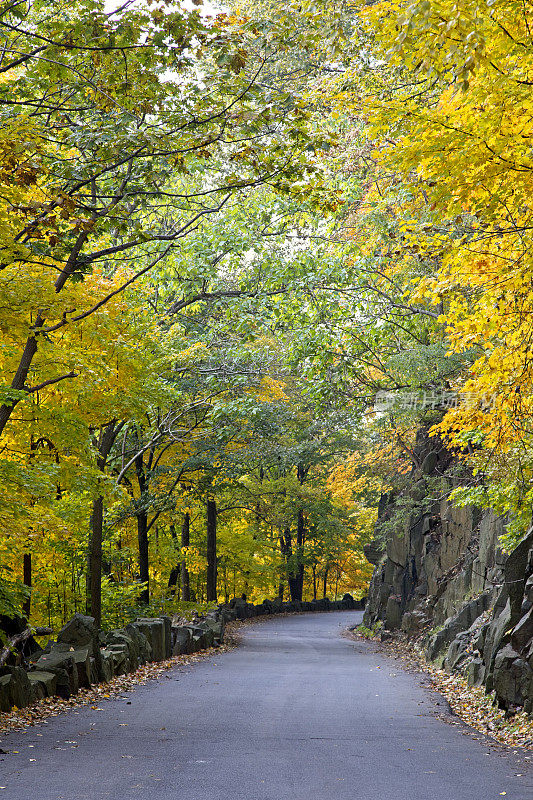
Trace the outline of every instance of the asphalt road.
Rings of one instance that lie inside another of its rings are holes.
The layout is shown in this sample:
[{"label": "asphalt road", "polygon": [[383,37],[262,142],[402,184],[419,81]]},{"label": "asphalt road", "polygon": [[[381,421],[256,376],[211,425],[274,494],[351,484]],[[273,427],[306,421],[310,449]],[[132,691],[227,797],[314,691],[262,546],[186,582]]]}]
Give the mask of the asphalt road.
[{"label": "asphalt road", "polygon": [[241,647],[184,668],[176,668],[158,681],[139,687],[124,698],[100,702],[101,711],[81,707],[39,726],[1,738],[0,747],[9,753],[0,757],[0,800],[290,800],[500,800],[533,800],[533,781],[526,762],[490,746],[482,737],[474,738],[454,717],[445,722],[446,702],[422,686],[420,677],[402,671],[398,663],[375,652],[373,646],[339,637],[342,629],[360,620],[361,612],[336,612],[327,614],[302,615],[264,621],[246,629]]}]

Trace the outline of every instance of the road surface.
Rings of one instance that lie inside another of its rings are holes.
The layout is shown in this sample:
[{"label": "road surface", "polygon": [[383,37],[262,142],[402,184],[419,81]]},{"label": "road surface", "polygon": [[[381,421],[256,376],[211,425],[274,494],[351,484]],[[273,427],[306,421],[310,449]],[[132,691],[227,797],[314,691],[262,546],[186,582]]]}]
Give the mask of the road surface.
[{"label": "road surface", "polygon": [[533,800],[533,781],[526,762],[491,747],[483,737],[473,738],[454,716],[444,723],[437,714],[446,715],[446,702],[421,685],[421,677],[404,672],[396,661],[376,653],[373,645],[340,637],[341,630],[361,620],[361,612],[337,612],[321,614],[305,614],[264,621],[245,629],[242,646],[186,667],[178,668],[120,698],[99,703],[100,712],[84,706],[36,727],[2,737],[0,763],[0,800],[234,800],[501,800]]}]

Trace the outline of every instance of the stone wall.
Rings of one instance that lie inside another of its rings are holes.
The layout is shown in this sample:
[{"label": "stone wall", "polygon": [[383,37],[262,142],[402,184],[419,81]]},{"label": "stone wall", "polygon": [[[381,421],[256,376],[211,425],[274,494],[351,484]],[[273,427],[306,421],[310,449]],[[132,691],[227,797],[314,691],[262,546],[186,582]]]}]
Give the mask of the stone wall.
[{"label": "stone wall", "polygon": [[[144,663],[161,661],[182,654],[190,654],[223,644],[226,622],[234,620],[242,620],[258,616],[281,613],[311,612],[362,608],[363,604],[347,594],[341,601],[331,601],[327,598],[308,602],[283,602],[279,599],[254,605],[240,598],[232,600],[229,605],[222,605],[187,624],[173,625],[170,617],[140,618],[123,628],[105,632],[96,628],[94,618],[77,613],[60,631],[55,642],[50,641],[44,649],[32,641],[29,652],[15,653],[10,657],[10,664],[0,669],[0,712],[9,712],[13,707],[22,708],[48,696],[57,696],[67,699],[81,689],[133,671]],[[25,628],[26,622],[22,619],[18,627]]]},{"label": "stone wall", "polygon": [[469,682],[495,691],[500,706],[506,708],[522,707],[533,712],[533,528],[510,554],[506,555],[499,546],[499,539],[504,529],[504,521],[491,511],[456,507],[446,499],[432,500],[440,480],[441,496],[447,495],[454,482],[445,472],[451,460],[445,450],[423,433],[416,445],[420,467],[414,470],[409,488],[400,493],[385,495],[380,504],[377,531],[383,530],[402,504],[407,508],[406,499],[420,502],[395,525],[389,526],[386,545],[378,537],[365,551],[375,570],[371,581],[364,621],[369,628],[381,621],[390,632],[399,629],[422,640],[428,657],[448,670],[461,672]]}]

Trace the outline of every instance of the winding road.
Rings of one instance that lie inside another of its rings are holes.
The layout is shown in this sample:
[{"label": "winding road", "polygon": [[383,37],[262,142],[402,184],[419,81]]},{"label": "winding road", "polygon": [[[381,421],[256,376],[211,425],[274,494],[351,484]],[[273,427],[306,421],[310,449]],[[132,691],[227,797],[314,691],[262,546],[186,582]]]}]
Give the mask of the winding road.
[{"label": "winding road", "polygon": [[241,647],[185,667],[176,667],[159,680],[140,687],[120,698],[101,702],[101,712],[83,706],[31,729],[2,737],[0,761],[0,800],[233,800],[501,800],[533,800],[533,779],[526,760],[493,746],[479,734],[473,734],[447,712],[447,702],[424,686],[422,677],[404,672],[398,662],[379,654],[373,645],[342,638],[341,630],[360,621],[361,612],[336,612],[324,614],[306,614],[258,622],[245,630]]}]

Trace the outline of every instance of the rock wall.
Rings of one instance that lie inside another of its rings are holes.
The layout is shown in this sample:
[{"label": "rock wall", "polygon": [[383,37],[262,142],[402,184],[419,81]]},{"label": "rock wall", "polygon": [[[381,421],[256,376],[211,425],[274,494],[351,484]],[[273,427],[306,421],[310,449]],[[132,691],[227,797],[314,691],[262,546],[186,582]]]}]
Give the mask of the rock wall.
[{"label": "rock wall", "polygon": [[[77,614],[61,629],[55,642],[50,641],[44,649],[33,641],[29,652],[13,653],[10,664],[0,668],[0,712],[8,712],[14,707],[23,708],[49,696],[58,696],[67,699],[82,688],[131,672],[148,661],[161,661],[177,655],[194,653],[223,643],[225,626],[228,621],[245,619],[268,614],[363,609],[363,604],[347,593],[341,601],[331,601],[327,598],[306,602],[287,602],[266,600],[256,606],[240,598],[232,600],[229,605],[221,605],[190,623],[174,626],[170,617],[150,618],[139,618],[124,628],[107,631],[98,630],[93,617]],[[23,630],[27,621],[20,619],[16,627]]]},{"label": "rock wall", "polygon": [[454,484],[449,469],[452,459],[444,448],[421,431],[415,452],[419,465],[413,472],[410,486],[401,493],[385,495],[380,502],[377,533],[387,532],[385,545],[379,536],[365,550],[368,560],[375,565],[364,620],[368,628],[380,621],[389,632],[400,629],[408,635],[422,640],[428,658],[448,670],[461,672],[471,684],[484,685],[488,691],[495,691],[498,703],[504,708],[524,707],[526,711],[533,712],[533,527],[510,555],[505,554],[498,544],[504,529],[504,520],[490,511],[456,507],[445,498]]}]

